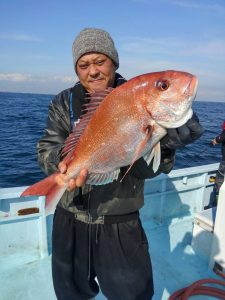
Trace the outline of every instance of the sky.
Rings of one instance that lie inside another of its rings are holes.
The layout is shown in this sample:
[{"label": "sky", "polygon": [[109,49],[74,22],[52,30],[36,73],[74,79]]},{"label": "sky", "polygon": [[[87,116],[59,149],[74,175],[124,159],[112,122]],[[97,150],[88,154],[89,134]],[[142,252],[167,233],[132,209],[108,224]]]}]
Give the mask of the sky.
[{"label": "sky", "polygon": [[102,28],[108,31],[112,37],[119,53],[120,65],[118,72],[127,79],[146,73],[171,69],[185,71],[195,74],[198,78],[199,84],[196,101],[225,101],[225,0],[108,0],[54,0],[0,0],[0,91],[48,94],[56,94],[65,89],[73,86],[77,79],[73,66],[72,51],[72,44],[75,37],[83,28],[88,27]]}]

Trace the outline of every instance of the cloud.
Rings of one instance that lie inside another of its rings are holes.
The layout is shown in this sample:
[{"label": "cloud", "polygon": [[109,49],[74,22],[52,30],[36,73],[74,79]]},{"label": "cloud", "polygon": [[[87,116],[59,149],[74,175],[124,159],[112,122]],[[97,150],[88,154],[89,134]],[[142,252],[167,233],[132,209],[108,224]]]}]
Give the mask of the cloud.
[{"label": "cloud", "polygon": [[201,11],[203,10],[212,12],[213,11],[217,12],[221,12],[221,10],[225,10],[225,6],[221,4],[217,3],[216,4],[214,0],[212,4],[207,4],[203,1],[201,4],[200,1],[193,1],[187,0],[189,1],[176,0],[172,0],[168,2],[172,3],[171,4],[186,8],[201,10]]},{"label": "cloud", "polygon": [[131,2],[138,3],[142,3],[149,4],[149,0],[131,0]]},{"label": "cloud", "polygon": [[37,76],[28,74],[18,73],[0,73],[0,81],[17,82],[38,82],[42,83],[51,82],[55,82],[70,83],[70,84],[74,82],[74,77],[68,76]]},{"label": "cloud", "polygon": [[191,49],[193,50],[188,52],[190,53],[203,55],[209,57],[217,57],[222,59],[223,61],[225,57],[225,40],[220,40],[214,39],[216,40],[208,40],[207,42],[199,44],[196,44],[194,49]]},{"label": "cloud", "polygon": [[74,77],[68,76],[53,76],[52,79],[56,81],[60,81],[64,83],[73,83],[74,81]]},{"label": "cloud", "polygon": [[188,9],[194,9],[196,10],[207,11],[211,13],[213,12],[217,13],[225,10],[224,2],[212,0],[212,3],[210,4],[204,3],[207,1],[203,0],[201,3],[201,1],[191,0],[152,0],[130,0],[131,2],[149,5],[149,4],[158,3],[161,5],[168,3],[169,4],[183,8]]},{"label": "cloud", "polygon": [[174,48],[180,48],[184,47],[184,45],[182,41],[172,37],[160,38],[152,38],[132,37],[125,37],[121,39],[121,44],[122,50],[123,50],[130,53],[148,53],[152,52],[161,53],[170,53],[172,48],[172,51],[174,51]]},{"label": "cloud", "polygon": [[38,42],[43,41],[38,37],[26,34],[7,34],[1,33],[0,35],[0,39],[5,40],[19,41],[32,42]]},{"label": "cloud", "polygon": [[152,38],[130,37],[126,37],[121,40],[121,47],[124,52],[131,53],[146,54],[150,55],[155,54],[159,55],[160,54],[174,56],[192,56],[217,57],[217,59],[224,60],[225,54],[225,41],[224,37],[218,38],[207,38],[195,41],[191,41],[173,37],[157,38]]},{"label": "cloud", "polygon": [[52,56],[46,55],[29,55],[27,56],[26,57],[33,60],[52,60],[53,59]]},{"label": "cloud", "polygon": [[32,81],[32,79],[31,75],[22,74],[18,73],[0,73],[0,81],[6,81],[17,82]]},{"label": "cloud", "polygon": [[35,93],[52,94],[50,95],[56,94],[65,89],[74,85],[77,80],[76,76],[66,76],[68,75],[62,76],[52,75],[43,76],[33,75],[22,73],[0,73],[0,91],[11,92],[31,93]]}]

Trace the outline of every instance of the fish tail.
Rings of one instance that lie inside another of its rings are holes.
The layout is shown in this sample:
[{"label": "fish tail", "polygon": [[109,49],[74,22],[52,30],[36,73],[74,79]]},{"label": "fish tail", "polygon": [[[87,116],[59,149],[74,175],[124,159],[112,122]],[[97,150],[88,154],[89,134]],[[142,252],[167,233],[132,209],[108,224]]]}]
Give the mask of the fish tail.
[{"label": "fish tail", "polygon": [[33,196],[45,196],[45,205],[46,213],[47,215],[51,213],[52,213],[55,208],[56,205],[62,196],[66,189],[66,186],[60,186],[56,181],[56,177],[59,173],[54,173],[48,177],[32,185],[25,190],[20,196],[20,197]]}]

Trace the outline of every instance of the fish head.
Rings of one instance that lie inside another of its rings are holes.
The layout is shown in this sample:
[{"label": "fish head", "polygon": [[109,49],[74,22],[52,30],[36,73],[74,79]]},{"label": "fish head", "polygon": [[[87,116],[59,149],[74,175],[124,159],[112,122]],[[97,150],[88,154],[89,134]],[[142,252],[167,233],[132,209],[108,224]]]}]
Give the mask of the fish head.
[{"label": "fish head", "polygon": [[193,113],[192,108],[192,103],[196,95],[197,88],[198,82],[197,77],[191,74],[186,72],[169,70],[170,71],[157,72],[149,74],[151,78],[146,85],[147,89],[147,95],[145,98],[145,106],[154,121],[159,125],[165,128],[176,128],[181,126],[187,122],[191,118]]}]

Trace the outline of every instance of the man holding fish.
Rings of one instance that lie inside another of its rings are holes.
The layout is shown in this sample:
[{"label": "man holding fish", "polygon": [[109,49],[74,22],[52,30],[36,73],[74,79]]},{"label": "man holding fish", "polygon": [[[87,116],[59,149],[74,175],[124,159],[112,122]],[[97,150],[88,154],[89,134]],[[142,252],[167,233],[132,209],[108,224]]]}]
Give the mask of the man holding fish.
[{"label": "man holding fish", "polygon": [[112,39],[106,31],[94,28],[86,28],[79,33],[73,44],[74,67],[79,80],[74,87],[63,91],[54,98],[50,105],[46,131],[38,144],[38,158],[41,167],[49,177],[29,188],[23,195],[42,194],[46,195],[46,210],[48,214],[56,208],[54,217],[52,241],[52,271],[54,288],[58,300],[93,299],[98,293],[100,288],[105,297],[110,300],[150,300],[154,294],[151,262],[148,250],[148,242],[139,217],[139,209],[144,205],[144,180],[156,176],[161,173],[169,173],[173,167],[176,149],[194,141],[201,136],[203,130],[196,115],[192,113],[191,104],[196,92],[197,78],[189,73],[174,71],[158,72],[139,76],[127,81],[115,71],[119,68],[118,54]]}]

